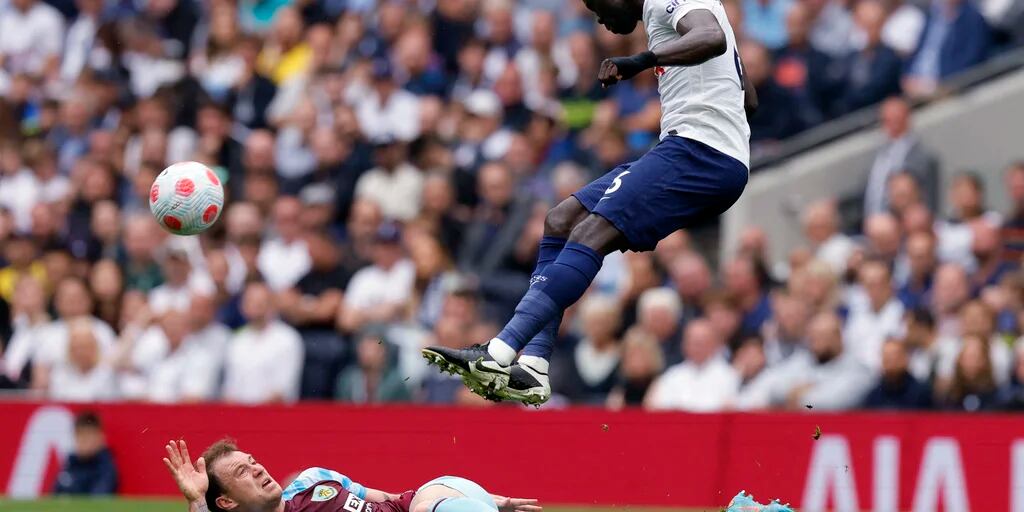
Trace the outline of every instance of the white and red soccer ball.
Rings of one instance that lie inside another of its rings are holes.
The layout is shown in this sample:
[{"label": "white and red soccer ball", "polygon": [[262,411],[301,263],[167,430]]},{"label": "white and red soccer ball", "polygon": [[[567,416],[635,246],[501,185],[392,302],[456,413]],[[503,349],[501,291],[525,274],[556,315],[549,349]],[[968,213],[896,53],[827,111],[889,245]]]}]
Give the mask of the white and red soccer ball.
[{"label": "white and red soccer ball", "polygon": [[200,233],[214,224],[219,217],[224,204],[224,191],[220,180],[214,171],[199,162],[181,162],[169,166],[158,175],[150,190],[149,203],[151,211],[159,224],[169,232],[179,235],[192,235]]}]

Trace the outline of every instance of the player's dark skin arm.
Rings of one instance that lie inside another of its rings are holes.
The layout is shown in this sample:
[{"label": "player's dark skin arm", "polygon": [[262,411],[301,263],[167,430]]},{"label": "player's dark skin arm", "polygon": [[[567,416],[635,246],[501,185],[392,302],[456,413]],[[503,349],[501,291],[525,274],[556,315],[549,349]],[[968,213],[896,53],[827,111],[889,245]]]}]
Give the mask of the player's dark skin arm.
[{"label": "player's dark skin arm", "polygon": [[717,19],[711,12],[705,9],[697,9],[686,14],[677,24],[676,31],[680,34],[679,38],[661,45],[656,49],[631,56],[608,59],[602,62],[598,77],[600,82],[606,86],[631,78],[640,72],[655,66],[691,66],[698,65],[722,54],[727,50],[726,36]]},{"label": "player's dark skin arm", "polygon": [[754,87],[751,83],[748,76],[744,72],[743,76],[744,84],[744,107],[746,115],[749,119],[755,113],[759,105],[756,91]]}]

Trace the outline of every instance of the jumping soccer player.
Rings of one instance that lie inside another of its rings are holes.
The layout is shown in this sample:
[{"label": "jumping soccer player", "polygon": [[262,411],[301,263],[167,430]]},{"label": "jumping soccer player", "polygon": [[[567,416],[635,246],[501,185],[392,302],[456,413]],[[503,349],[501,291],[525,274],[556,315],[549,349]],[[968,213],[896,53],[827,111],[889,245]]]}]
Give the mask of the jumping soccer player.
[{"label": "jumping soccer player", "polygon": [[186,444],[183,440],[169,442],[166,448],[169,457],[163,459],[189,505],[189,512],[215,512],[219,511],[242,512],[543,512],[536,500],[511,498],[489,494],[478,484],[463,478],[447,476],[430,481],[417,490],[394,494],[364,487],[338,472],[320,468],[305,469],[286,489],[281,487],[252,455],[241,451],[231,442],[224,440],[213,443],[193,465]]},{"label": "jumping soccer player", "polygon": [[548,212],[531,286],[518,305],[512,318],[494,340],[462,350],[434,347],[423,349],[424,357],[445,371],[459,374],[474,392],[492,400],[510,399],[529,404],[543,404],[551,395],[548,373],[549,360],[563,312],[582,296],[601,267],[604,256],[615,250],[647,251],[672,232],[721,215],[741,196],[749,174],[749,127],[745,116],[756,108],[756,94],[744,76],[733,33],[720,0],[583,0],[601,24],[616,34],[630,34],[641,19],[645,23],[649,50],[632,56],[603,60],[597,78],[607,87],[652,68],[658,78],[662,110],[660,142],[639,160],[619,166],[560,203]]}]

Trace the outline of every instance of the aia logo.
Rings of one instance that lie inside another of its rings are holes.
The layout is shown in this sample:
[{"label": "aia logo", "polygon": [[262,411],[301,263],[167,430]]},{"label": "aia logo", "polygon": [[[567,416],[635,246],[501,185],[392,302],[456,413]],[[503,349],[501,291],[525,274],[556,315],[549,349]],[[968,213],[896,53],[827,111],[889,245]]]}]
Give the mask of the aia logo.
[{"label": "aia logo", "polygon": [[665,67],[661,66],[656,66],[654,69],[654,73],[657,78],[659,78],[663,76],[666,72],[666,71]]}]

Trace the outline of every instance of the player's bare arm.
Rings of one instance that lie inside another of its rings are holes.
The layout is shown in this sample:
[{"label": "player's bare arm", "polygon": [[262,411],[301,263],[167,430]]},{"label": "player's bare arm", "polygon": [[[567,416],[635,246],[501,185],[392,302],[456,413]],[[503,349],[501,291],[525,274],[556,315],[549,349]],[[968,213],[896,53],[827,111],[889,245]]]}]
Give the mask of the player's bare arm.
[{"label": "player's bare arm", "polygon": [[165,446],[168,456],[162,459],[189,505],[189,512],[209,512],[205,499],[205,494],[209,487],[209,480],[206,472],[205,461],[201,456],[193,466],[185,440],[177,441],[172,440]]},{"label": "player's bare arm", "polygon": [[[748,118],[752,116],[756,111],[759,105],[757,94],[755,89],[745,72],[743,73],[744,87],[744,109]],[[742,62],[740,64],[742,67]]]},{"label": "player's bare arm", "polygon": [[725,34],[713,13],[704,9],[697,9],[682,17],[676,26],[676,30],[681,36],[676,40],[660,45],[654,51],[649,50],[632,56],[607,59],[602,62],[599,72],[599,81],[606,86],[631,78],[643,71],[658,66],[696,66],[722,54],[727,50],[727,40]]}]

